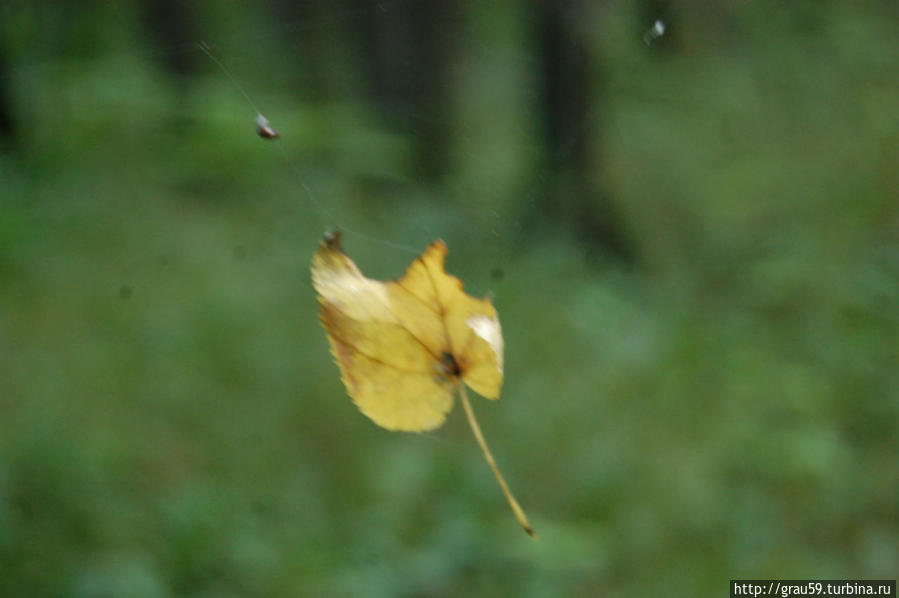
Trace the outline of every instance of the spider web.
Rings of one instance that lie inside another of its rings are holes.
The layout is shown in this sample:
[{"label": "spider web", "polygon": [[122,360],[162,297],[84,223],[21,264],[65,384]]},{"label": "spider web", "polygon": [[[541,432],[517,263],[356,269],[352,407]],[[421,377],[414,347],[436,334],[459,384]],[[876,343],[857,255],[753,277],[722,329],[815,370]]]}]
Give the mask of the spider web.
[{"label": "spider web", "polygon": [[[294,189],[293,200],[304,205],[302,211],[293,212],[305,223],[314,222],[319,235],[332,226],[348,232],[349,242],[367,254],[361,260],[377,272],[379,263],[388,264],[384,273],[437,238],[494,256],[482,262],[485,273],[497,276],[502,240],[522,224],[510,210],[521,183],[517,178],[527,156],[535,153],[534,142],[517,130],[510,133],[522,139],[520,157],[482,155],[483,124],[471,118],[458,72],[469,62],[491,56],[497,70],[511,60],[519,71],[528,63],[498,47],[467,43],[474,16],[447,4],[434,8],[420,0],[400,0],[393,2],[360,2],[353,8],[327,6],[280,22],[275,5],[243,15],[240,21],[194,28],[193,36],[168,44],[145,44],[150,60],[170,64],[186,95],[207,98],[192,103],[190,118],[231,120],[228,130],[252,137],[256,114],[263,114],[282,137],[270,144],[254,138],[255,151],[264,155],[267,175],[274,183]],[[417,59],[416,26],[427,28],[437,38],[427,44],[434,58]],[[378,79],[385,66],[403,70],[385,82]],[[396,44],[381,39],[393,29],[407,38]],[[510,93],[532,95],[524,78]],[[439,76],[427,73],[437,62],[443,65]],[[429,91],[418,93],[419,81],[430,81]],[[119,10],[116,17],[126,23],[136,20]],[[366,52],[380,52],[378,59],[365,61]],[[495,104],[499,98],[482,98]]]}]

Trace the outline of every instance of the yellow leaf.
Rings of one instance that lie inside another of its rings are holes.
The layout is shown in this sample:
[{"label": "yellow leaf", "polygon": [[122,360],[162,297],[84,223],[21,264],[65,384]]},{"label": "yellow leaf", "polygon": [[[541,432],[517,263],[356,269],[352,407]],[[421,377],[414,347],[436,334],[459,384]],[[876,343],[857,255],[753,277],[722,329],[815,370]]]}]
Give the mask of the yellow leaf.
[{"label": "yellow leaf", "polygon": [[378,425],[390,430],[415,431],[431,430],[442,425],[458,390],[470,425],[519,522],[533,536],[533,531],[498,470],[469,404],[464,384],[488,399],[499,398],[503,377],[503,340],[497,313],[489,299],[476,299],[464,293],[461,281],[445,272],[444,263],[447,250],[443,241],[435,241],[410,265],[402,279],[384,282],[366,278],[340,247],[338,231],[326,235],[313,259],[312,280],[321,306],[320,315],[347,391],[361,411]]}]

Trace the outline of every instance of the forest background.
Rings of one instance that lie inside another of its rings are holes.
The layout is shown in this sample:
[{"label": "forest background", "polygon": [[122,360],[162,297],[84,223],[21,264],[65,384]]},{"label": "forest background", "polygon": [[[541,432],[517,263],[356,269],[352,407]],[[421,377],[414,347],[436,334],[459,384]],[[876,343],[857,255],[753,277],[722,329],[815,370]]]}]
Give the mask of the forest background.
[{"label": "forest background", "polygon": [[[899,561],[899,7],[896,2],[517,2],[348,0],[341,2],[5,2],[0,9],[0,594],[7,596],[145,597],[184,596],[724,596],[730,578],[891,578]],[[307,266],[323,232],[334,225],[347,229],[344,246],[368,275],[398,277],[414,255],[438,236],[449,245],[448,269],[476,296],[491,294],[507,338],[502,399],[473,405],[502,468],[541,537],[535,543],[517,527],[457,407],[443,428],[430,434],[389,434],[360,415],[344,392],[319,323]],[[281,131],[280,142],[261,141],[252,130],[257,108]],[[200,42],[232,73],[234,81],[200,49]],[[665,35],[646,34],[659,18]]]}]

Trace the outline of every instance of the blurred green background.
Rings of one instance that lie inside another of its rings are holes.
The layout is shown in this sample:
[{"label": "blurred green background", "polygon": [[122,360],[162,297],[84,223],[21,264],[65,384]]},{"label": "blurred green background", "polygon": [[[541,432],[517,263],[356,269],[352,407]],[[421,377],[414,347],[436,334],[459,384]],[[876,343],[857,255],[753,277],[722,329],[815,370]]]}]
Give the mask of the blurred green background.
[{"label": "blurred green background", "polygon": [[[6,2],[0,9],[0,596],[146,597],[183,596],[723,596],[732,577],[896,578],[899,549],[899,11],[897,2],[499,2],[354,0],[247,4],[216,2]],[[322,232],[335,224],[347,229],[344,246],[369,276],[395,277],[425,244],[441,236],[450,248],[448,267],[474,295],[492,294],[503,323],[507,350],[503,398],[473,403],[501,467],[541,536],[535,543],[518,528],[457,407],[444,427],[431,434],[388,433],[361,416],[344,391],[318,319],[307,267]],[[255,137],[255,103],[284,137],[274,144]],[[252,102],[197,45],[202,41],[231,72]],[[644,34],[658,17],[667,24],[665,36],[645,42]]]}]

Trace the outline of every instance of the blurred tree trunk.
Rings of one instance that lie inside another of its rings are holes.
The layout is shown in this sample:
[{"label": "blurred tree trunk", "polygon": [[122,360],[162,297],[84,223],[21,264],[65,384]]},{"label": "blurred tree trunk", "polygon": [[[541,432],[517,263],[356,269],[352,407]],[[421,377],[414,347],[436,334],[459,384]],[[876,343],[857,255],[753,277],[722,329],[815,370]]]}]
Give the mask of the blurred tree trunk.
[{"label": "blurred tree trunk", "polygon": [[313,101],[333,101],[341,96],[341,89],[344,83],[341,79],[344,69],[340,68],[342,56],[335,55],[335,37],[334,28],[327,26],[333,23],[332,13],[344,6],[340,3],[330,2],[323,0],[308,0],[299,2],[295,0],[275,0],[271,6],[273,14],[281,25],[277,29],[281,35],[283,44],[287,51],[296,61],[296,81],[300,96]]},{"label": "blurred tree trunk", "polygon": [[596,116],[595,104],[601,100],[601,91],[596,82],[597,67],[591,57],[589,44],[582,37],[583,20],[587,18],[585,3],[579,0],[559,0],[541,4],[541,12],[537,21],[540,70],[541,131],[544,150],[541,171],[542,200],[538,205],[539,217],[558,221],[564,226],[572,228],[581,240],[620,260],[632,261],[633,253],[609,198],[601,191],[592,173],[598,162],[598,144],[592,136],[596,126],[589,121]]},{"label": "blurred tree trunk", "polygon": [[455,0],[433,0],[402,5],[401,9],[374,9],[370,0],[352,0],[360,11],[368,10],[372,13],[353,21],[358,42],[358,51],[370,96],[381,115],[388,123],[417,140],[417,173],[432,180],[445,174],[448,146],[447,126],[450,121],[448,114],[448,87],[450,60],[459,32],[458,12]]},{"label": "blurred tree trunk", "polygon": [[193,77],[196,71],[195,57],[197,53],[195,47],[185,48],[185,44],[199,39],[199,35],[189,3],[181,2],[177,0],[145,0],[142,7],[143,21],[144,25],[151,35],[157,39],[163,48],[172,49],[156,54],[163,60],[163,64],[180,94],[186,92],[189,80]]},{"label": "blurred tree trunk", "polygon": [[0,43],[0,140],[11,144],[15,142],[16,134],[16,125],[13,113],[11,91],[9,88],[10,72],[6,56],[6,51]]}]

